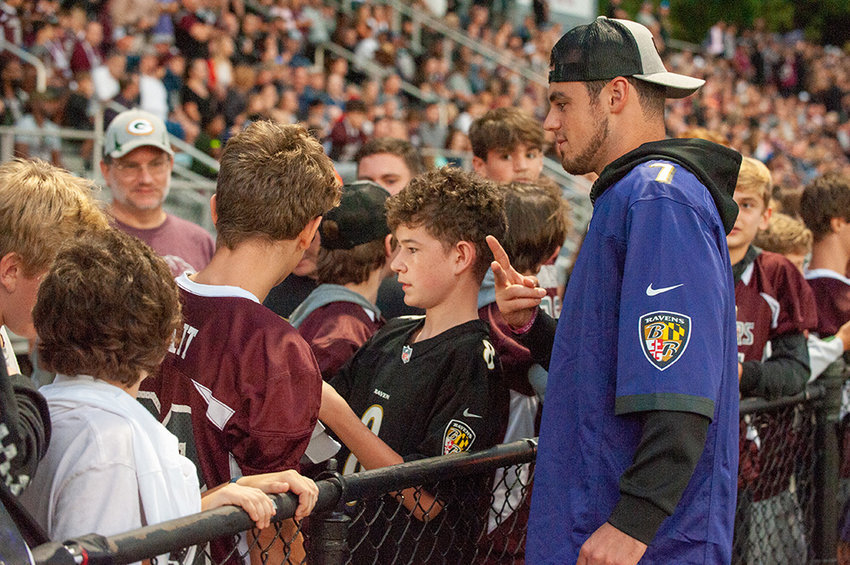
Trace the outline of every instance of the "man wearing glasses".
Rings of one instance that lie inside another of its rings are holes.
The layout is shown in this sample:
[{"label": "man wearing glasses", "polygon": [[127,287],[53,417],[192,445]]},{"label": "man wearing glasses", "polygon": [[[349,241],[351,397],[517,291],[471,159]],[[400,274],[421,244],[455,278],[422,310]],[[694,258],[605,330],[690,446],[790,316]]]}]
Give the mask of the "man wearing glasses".
[{"label": "man wearing glasses", "polygon": [[165,125],[161,119],[147,112],[133,109],[118,114],[109,125],[105,134],[101,172],[113,197],[108,209],[115,227],[142,240],[166,259],[174,275],[178,276],[185,271],[197,271],[208,265],[216,246],[211,235],[198,225],[165,212],[163,205],[170,189],[173,155]]}]

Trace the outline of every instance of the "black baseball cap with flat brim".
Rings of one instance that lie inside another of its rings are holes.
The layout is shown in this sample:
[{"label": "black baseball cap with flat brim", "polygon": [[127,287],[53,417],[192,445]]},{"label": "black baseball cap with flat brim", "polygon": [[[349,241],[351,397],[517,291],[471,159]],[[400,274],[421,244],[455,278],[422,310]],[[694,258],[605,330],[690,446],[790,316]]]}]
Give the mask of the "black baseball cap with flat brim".
[{"label": "black baseball cap with flat brim", "polygon": [[636,22],[599,16],[593,23],[575,27],[564,34],[551,50],[549,82],[585,82],[599,80],[610,80],[619,76],[629,77],[664,86],[666,98],[683,98],[692,94],[704,84],[704,80],[670,72],[666,69],[655,46],[652,35],[648,28]]}]

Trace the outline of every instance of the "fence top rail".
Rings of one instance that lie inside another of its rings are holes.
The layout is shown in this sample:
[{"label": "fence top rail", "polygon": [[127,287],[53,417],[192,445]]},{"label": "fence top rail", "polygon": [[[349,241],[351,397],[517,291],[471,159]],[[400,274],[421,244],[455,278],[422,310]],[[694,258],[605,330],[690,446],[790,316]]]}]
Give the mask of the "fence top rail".
[{"label": "fence top rail", "polygon": [[808,385],[804,391],[793,396],[787,396],[771,400],[759,398],[745,398],[740,401],[739,408],[740,415],[750,414],[758,412],[766,412],[792,405],[802,404],[823,399],[826,395],[826,388],[821,384],[816,382]]},{"label": "fence top rail", "polygon": [[[215,538],[237,534],[253,528],[253,522],[245,511],[235,506],[225,506],[108,537],[93,534],[77,537],[64,543],[50,542],[34,548],[32,552],[36,563],[42,565],[74,562],[67,560],[75,547],[83,547],[89,555],[90,563],[94,556],[111,557],[111,561],[102,562],[128,563],[154,557],[179,548],[201,544]],[[314,515],[335,509],[340,503],[369,496],[378,496],[394,490],[493,470],[533,460],[536,454],[536,438],[496,446],[476,453],[463,453],[429,458],[343,477],[337,474],[328,479],[317,481],[319,496],[313,511]],[[286,493],[272,496],[276,509],[275,522],[294,517],[298,501],[295,495]]]}]

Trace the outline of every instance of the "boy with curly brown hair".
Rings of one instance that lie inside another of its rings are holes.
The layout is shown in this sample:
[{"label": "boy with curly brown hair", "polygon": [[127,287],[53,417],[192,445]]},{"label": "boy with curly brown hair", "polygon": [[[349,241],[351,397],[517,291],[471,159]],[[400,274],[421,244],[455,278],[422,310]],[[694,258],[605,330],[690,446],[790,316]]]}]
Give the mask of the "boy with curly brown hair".
[{"label": "boy with curly brown hair", "polygon": [[[449,168],[416,176],[407,187],[387,201],[387,221],[401,249],[390,265],[403,285],[407,304],[425,309],[425,315],[392,319],[376,333],[339,372],[322,398],[321,417],[352,453],[341,455],[343,473],[354,473],[360,466],[369,469],[425,457],[488,448],[503,436],[508,396],[500,381],[500,369],[487,324],[477,317],[477,294],[492,257],[484,237],[490,234],[503,237],[506,226],[503,197],[495,184],[471,173]],[[423,562],[434,548],[446,553],[449,562],[463,562],[462,553],[475,544],[483,511],[480,498],[462,500],[450,487],[429,491],[409,489],[395,496],[420,522],[409,523],[405,515],[399,521],[381,514],[370,529],[370,535],[386,535],[395,543],[380,543],[381,563],[392,557],[382,552],[401,552],[403,561]],[[485,478],[472,480],[471,492],[489,494]]]},{"label": "boy with curly brown hair", "polygon": [[[5,365],[7,378],[0,376],[0,485],[7,487],[9,495],[17,495],[26,487],[47,447],[50,436],[50,425],[46,403],[34,387],[32,381],[22,375],[6,330],[33,341],[36,337],[31,314],[40,282],[61,246],[85,231],[107,229],[108,220],[93,197],[92,183],[38,159],[29,161],[15,159],[0,165],[0,358]],[[6,495],[5,489],[0,486],[0,494]]]}]

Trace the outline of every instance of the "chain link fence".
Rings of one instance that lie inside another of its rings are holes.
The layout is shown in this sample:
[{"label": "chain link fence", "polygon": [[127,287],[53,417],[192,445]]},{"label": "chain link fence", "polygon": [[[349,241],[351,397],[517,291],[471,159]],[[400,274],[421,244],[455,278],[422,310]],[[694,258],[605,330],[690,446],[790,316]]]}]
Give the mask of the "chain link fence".
[{"label": "chain link fence", "polygon": [[[524,563],[524,548],[536,450],[536,440],[524,440],[474,453],[458,453],[345,476],[331,471],[318,481],[319,499],[311,517],[298,524],[292,518],[297,503],[294,495],[273,496],[278,509],[275,525],[261,532],[251,529],[251,520],[237,507],[225,507],[108,538],[91,534],[62,544],[50,543],[33,549],[38,564],[81,563],[129,563],[152,557],[152,563],[165,564],[168,554],[184,563],[246,563],[340,565],[423,563],[474,564],[479,565]],[[742,400],[738,506],[732,559],[734,564],[813,564],[836,563],[837,526],[840,513],[839,476],[841,426],[838,421],[843,376],[811,385],[803,394],[770,402],[754,399]],[[173,551],[186,545],[194,549]]]}]

